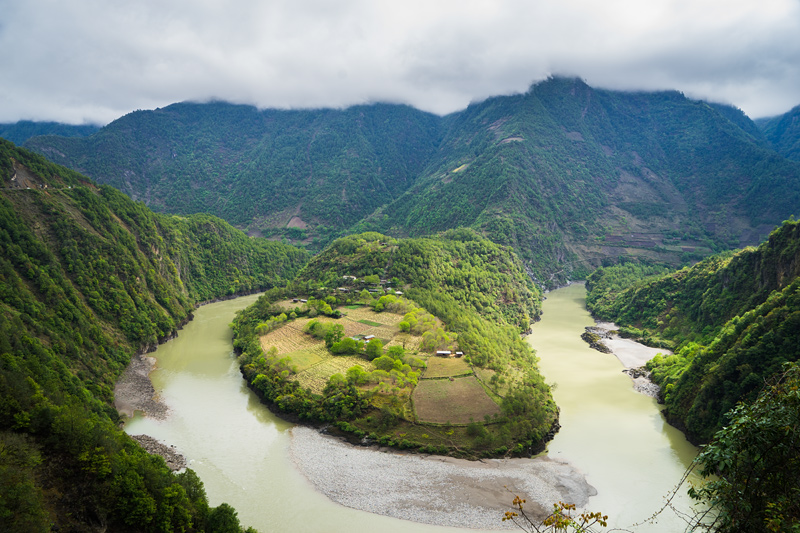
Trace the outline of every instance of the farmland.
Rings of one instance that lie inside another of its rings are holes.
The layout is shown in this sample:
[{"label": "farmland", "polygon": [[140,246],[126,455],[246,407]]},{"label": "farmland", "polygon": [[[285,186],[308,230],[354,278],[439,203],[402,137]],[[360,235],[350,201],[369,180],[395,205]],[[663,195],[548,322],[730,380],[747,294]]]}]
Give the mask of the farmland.
[{"label": "farmland", "polygon": [[[463,424],[499,413],[499,407],[486,393],[473,374],[473,369],[464,358],[437,357],[420,351],[421,337],[407,332],[401,332],[398,325],[404,316],[386,311],[378,314],[367,306],[350,306],[339,308],[343,316],[338,319],[320,316],[313,319],[321,323],[342,325],[345,336],[360,338],[371,335],[383,342],[385,347],[399,346],[404,348],[405,353],[428,364],[413,392],[414,410],[402,409],[409,419],[419,422]],[[359,355],[333,355],[321,341],[304,332],[311,318],[304,317],[289,321],[282,326],[260,337],[261,348],[267,353],[274,347],[278,359],[288,359],[288,366],[291,370],[291,378],[313,393],[321,395],[331,376],[335,374],[345,375],[349,369],[358,365],[368,374],[377,369],[366,357]],[[378,408],[387,403],[387,384],[373,388],[372,404]],[[395,393],[401,403],[406,404],[410,392],[409,383],[401,381],[399,388],[394,387]],[[278,303],[289,313],[294,307],[289,299]],[[390,391],[397,383],[394,378],[387,383]],[[365,390],[372,390],[369,385],[364,385]]]},{"label": "farmland", "polygon": [[462,377],[463,378],[421,380],[419,384],[414,391],[412,396],[417,416],[421,422],[425,422],[441,424],[464,424],[474,421],[483,421],[485,416],[492,416],[500,413],[500,408],[486,393],[483,388],[474,376]]}]

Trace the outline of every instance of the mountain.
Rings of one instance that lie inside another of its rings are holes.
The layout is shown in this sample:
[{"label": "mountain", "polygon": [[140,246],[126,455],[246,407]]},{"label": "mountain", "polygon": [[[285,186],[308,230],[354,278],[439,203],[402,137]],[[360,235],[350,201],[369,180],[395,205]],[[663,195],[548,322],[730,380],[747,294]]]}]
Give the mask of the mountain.
[{"label": "mountain", "polygon": [[119,416],[112,405],[114,383],[135,353],[143,353],[176,332],[198,302],[285,284],[309,258],[306,252],[284,244],[253,239],[218,218],[206,215],[182,217],[155,214],[110,186],[97,185],[85,177],[5,141],[0,141],[0,394],[0,528],[5,531],[49,531],[51,524],[68,531],[141,531],[204,530],[210,512],[201,481],[191,472],[174,477],[162,460],[150,456],[119,429]]},{"label": "mountain", "polygon": [[689,438],[697,442],[707,442],[727,421],[725,414],[739,402],[753,400],[768,379],[781,371],[784,363],[800,360],[800,222],[787,221],[758,247],[713,256],[689,268],[639,282],[624,290],[609,290],[604,278],[614,276],[619,267],[598,270],[587,279],[592,311],[599,319],[615,321],[626,334],[643,338],[651,344],[667,344],[675,349],[675,355],[664,357],[658,356],[648,364],[655,380],[662,388],[668,421],[685,430]]},{"label": "mountain", "polygon": [[0,124],[0,137],[8,140],[20,146],[31,137],[49,135],[53,135],[63,137],[86,137],[98,131],[101,127],[94,125],[71,125],[54,122],[45,122],[19,121],[15,123],[8,123]]},{"label": "mountain", "polygon": [[406,190],[437,146],[439,117],[398,105],[357,106],[344,110],[279,111],[216,102],[207,104],[182,103],[151,111],[136,111],[113,122],[86,139],[42,137],[29,140],[26,146],[61,164],[115,187],[156,210],[179,214],[209,212],[255,234],[271,235],[277,230],[298,241],[321,235],[329,240],[329,235],[355,223]]},{"label": "mountain", "polygon": [[629,256],[679,265],[720,250],[755,244],[800,207],[800,164],[780,156],[757,126],[736,108],[692,100],[677,92],[625,92],[595,89],[575,78],[552,78],[533,86],[524,94],[491,98],[443,118],[406,107],[382,104],[338,110],[278,111],[226,104],[177,104],[163,109],[131,113],[86,139],[32,138],[25,145],[52,159],[113,185],[157,210],[178,213],[208,211],[254,234],[281,236],[318,250],[339,233],[373,230],[396,236],[420,236],[462,226],[472,227],[500,244],[513,246],[533,276],[546,286],[587,275],[595,266]]},{"label": "mountain", "polygon": [[800,161],[800,106],[797,106],[785,114],[767,119],[762,120],[758,122],[759,127],[763,130],[763,134],[769,141],[778,153],[789,159],[796,161]]},{"label": "mountain", "polygon": [[596,265],[605,258],[631,255],[676,263],[719,249],[757,243],[778,223],[800,207],[800,167],[773,152],[752,123],[739,110],[688,99],[678,92],[630,93],[594,89],[579,80],[558,78],[536,84],[527,94],[492,98],[447,118],[446,132],[439,150],[423,174],[403,196],[382,210],[383,221],[375,221],[375,228],[392,233],[424,234],[458,225],[474,226],[497,242],[513,246],[538,276],[574,276],[587,274],[587,264]]}]

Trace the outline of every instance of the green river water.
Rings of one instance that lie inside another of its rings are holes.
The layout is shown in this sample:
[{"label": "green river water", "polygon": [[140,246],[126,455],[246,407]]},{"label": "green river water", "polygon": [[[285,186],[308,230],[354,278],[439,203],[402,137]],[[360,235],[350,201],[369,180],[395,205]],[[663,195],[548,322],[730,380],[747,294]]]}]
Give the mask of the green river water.
[{"label": "green river water", "polygon": [[[226,501],[238,510],[242,524],[256,527],[261,533],[299,531],[351,532],[358,531],[448,532],[457,529],[418,524],[342,507],[323,496],[297,471],[288,457],[291,425],[270,413],[245,386],[232,353],[230,324],[236,311],[254,302],[256,295],[203,306],[195,311],[195,319],[184,327],[177,338],[159,347],[154,355],[159,363],[150,378],[171,413],[165,422],[137,416],[129,421],[125,430],[131,434],[147,434],[176,447],[189,461],[204,483],[212,506]],[[591,498],[587,509],[609,513],[613,527],[625,527],[646,518],[662,506],[664,497],[680,478],[696,451],[678,431],[664,423],[655,401],[633,391],[630,378],[621,373],[622,367],[615,357],[591,350],[579,337],[585,326],[594,324],[584,306],[584,286],[574,285],[547,294],[542,321],[534,325],[528,342],[537,350],[542,371],[548,382],[558,384],[554,394],[561,409],[561,430],[548,447],[550,457],[567,460],[584,472],[599,494]],[[684,528],[673,512],[667,511],[655,525],[637,526],[634,531],[680,531]],[[685,487],[678,498],[680,507],[686,508]]]}]

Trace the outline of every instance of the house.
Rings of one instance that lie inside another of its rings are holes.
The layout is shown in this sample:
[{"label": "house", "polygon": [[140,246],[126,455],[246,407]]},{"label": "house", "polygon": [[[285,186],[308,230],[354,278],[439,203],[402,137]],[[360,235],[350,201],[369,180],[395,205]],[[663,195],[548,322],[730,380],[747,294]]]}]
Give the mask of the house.
[{"label": "house", "polygon": [[336,289],[340,292],[345,293],[349,292],[349,289],[344,287],[340,287]]},{"label": "house", "polygon": [[375,335],[368,335],[363,337],[364,340],[367,341],[371,340],[375,338]]},{"label": "house", "polygon": [[396,291],[393,293],[397,296],[402,296],[403,294],[404,293],[400,291]]},{"label": "house", "polygon": [[300,302],[302,303],[306,303],[309,301],[306,299],[300,299]]},{"label": "house", "polygon": [[455,356],[458,357],[462,357],[464,355],[463,352],[459,351],[457,351],[456,353],[455,351]]},{"label": "house", "polygon": [[437,356],[449,357],[453,355],[451,351],[449,350],[440,350],[436,351],[436,353]]},{"label": "house", "polygon": [[297,298],[293,298],[292,301],[294,303],[298,303],[300,300]]}]

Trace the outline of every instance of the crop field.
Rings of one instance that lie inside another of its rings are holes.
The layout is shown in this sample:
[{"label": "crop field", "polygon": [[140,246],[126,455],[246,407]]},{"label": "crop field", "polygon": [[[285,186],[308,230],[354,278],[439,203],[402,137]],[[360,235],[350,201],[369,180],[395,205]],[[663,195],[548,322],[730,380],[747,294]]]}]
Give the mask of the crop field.
[{"label": "crop field", "polygon": [[290,299],[286,299],[280,301],[274,302],[274,305],[285,309],[287,312],[304,305],[300,303],[295,303]]},{"label": "crop field", "polygon": [[307,335],[302,332],[302,326],[299,319],[297,321],[288,323],[281,327],[265,335],[260,338],[262,348],[266,353],[274,346],[281,355],[300,350],[312,348],[318,345],[319,341]]},{"label": "crop field", "polygon": [[430,356],[427,360],[427,368],[421,378],[434,378],[455,376],[467,374],[472,372],[471,367],[465,362],[463,357],[456,358],[435,356]]},{"label": "crop field", "polygon": [[474,376],[461,378],[438,380],[421,380],[415,389],[412,396],[417,417],[420,422],[465,424],[471,421],[482,422],[487,414],[491,416],[500,412],[500,408],[486,393],[483,388]]},{"label": "crop field", "polygon": [[321,343],[314,347],[296,351],[285,354],[281,354],[277,357],[288,357],[291,359],[290,366],[298,373],[303,371],[321,362],[330,355],[324,345]]},{"label": "crop field", "polygon": [[363,320],[391,326],[397,326],[402,319],[402,315],[395,314],[390,312],[376,313],[368,307],[360,307],[359,309],[347,310],[346,313],[346,318],[357,322]]},{"label": "crop field", "polygon": [[[331,375],[339,373],[344,375],[349,368],[360,364],[367,373],[375,370],[375,366],[364,358],[357,356],[334,356],[327,350],[322,341],[304,333],[303,330],[312,319],[304,317],[289,322],[260,338],[261,344],[265,352],[275,346],[278,358],[290,357],[289,365],[297,373],[293,376],[304,388],[308,388],[317,393],[321,393]],[[392,313],[376,313],[367,307],[361,307],[348,311],[348,315],[338,319],[321,316],[314,318],[320,322],[339,324],[343,326],[345,336],[366,335],[374,335],[378,338],[387,341],[385,346],[404,345],[407,353],[413,354],[418,348],[421,342],[421,337],[399,332],[397,325],[403,316]]]},{"label": "crop field", "polygon": [[375,370],[374,365],[370,362],[362,358],[355,356],[335,356],[328,354],[325,359],[299,373],[295,376],[300,385],[306,388],[310,388],[314,393],[321,394],[331,375],[338,373],[345,375],[347,370],[353,366],[360,365],[365,371],[370,372]]},{"label": "crop field", "polygon": [[392,339],[399,331],[397,325],[403,317],[392,313],[376,313],[367,307],[360,307],[362,308],[347,311],[347,315],[339,321],[344,327],[346,336],[365,335],[375,335],[378,339],[388,340]]},{"label": "crop field", "polygon": [[395,335],[390,343],[385,344],[385,347],[393,346],[396,345],[403,346],[408,353],[418,352],[422,340],[422,336],[416,336],[405,333],[400,333]]}]

